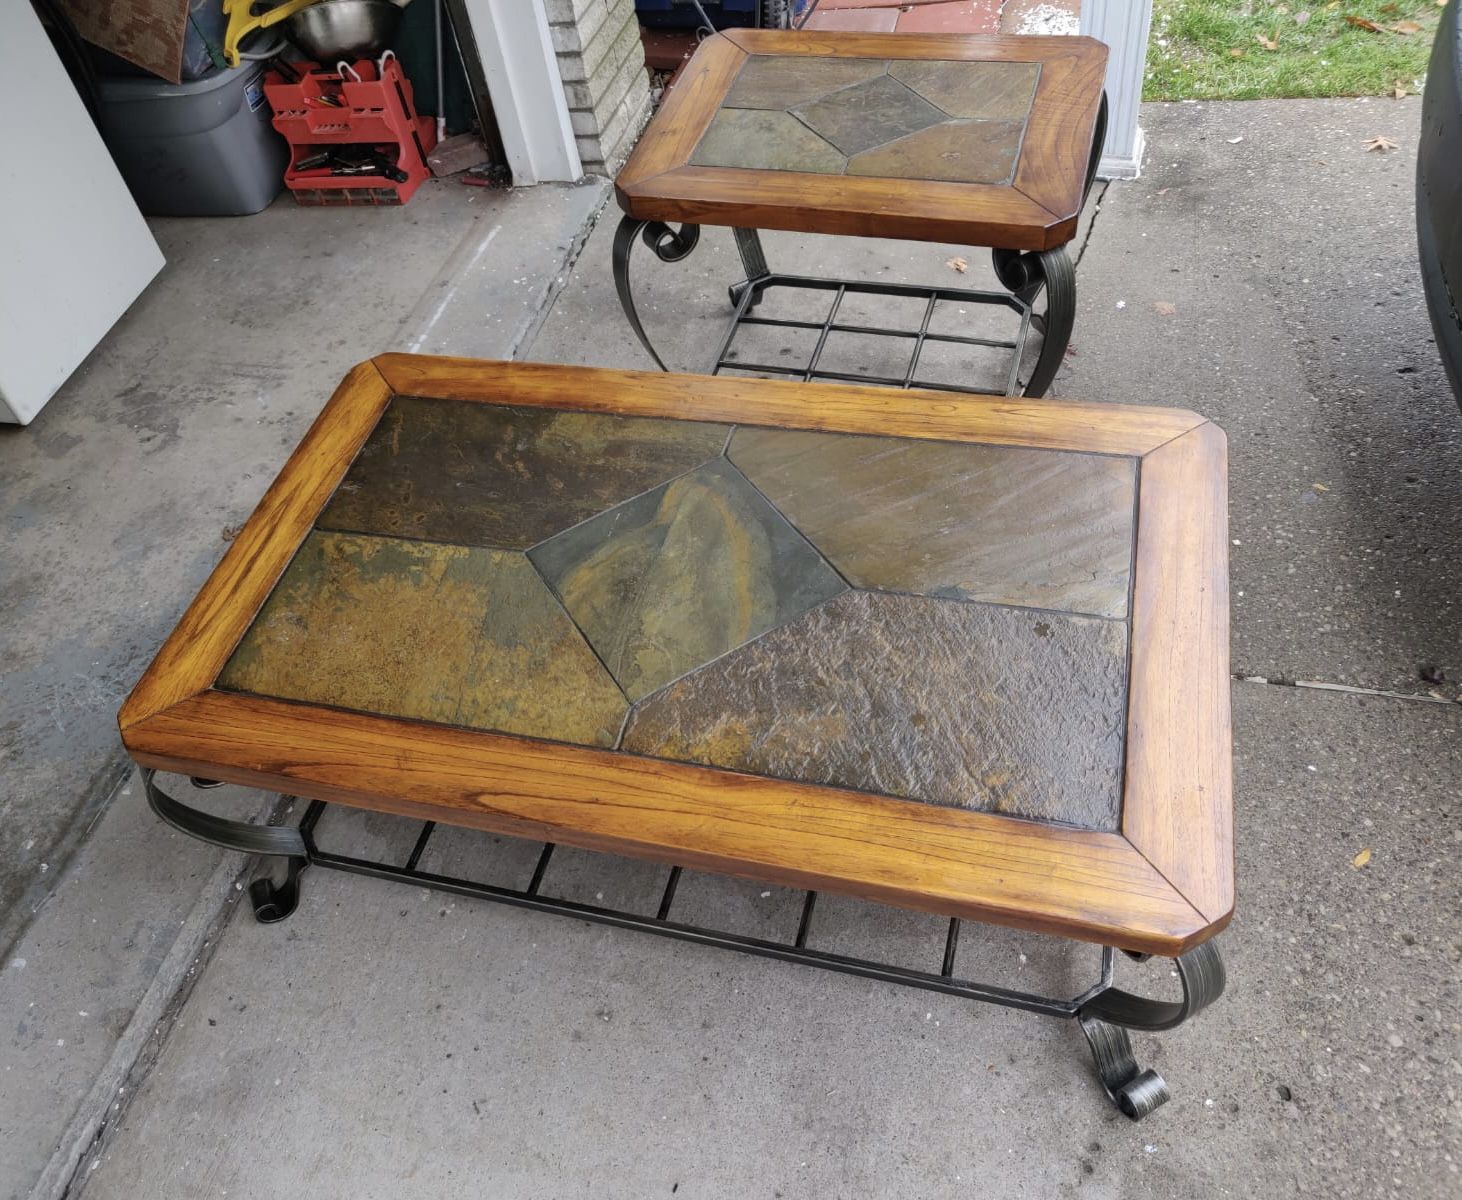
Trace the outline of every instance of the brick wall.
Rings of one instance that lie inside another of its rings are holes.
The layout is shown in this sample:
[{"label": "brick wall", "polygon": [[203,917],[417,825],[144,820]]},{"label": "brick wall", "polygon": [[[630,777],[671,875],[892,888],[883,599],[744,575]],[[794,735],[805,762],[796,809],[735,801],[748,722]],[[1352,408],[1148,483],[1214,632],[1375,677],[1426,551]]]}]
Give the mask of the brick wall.
[{"label": "brick wall", "polygon": [[613,175],[622,164],[650,113],[650,95],[633,0],[547,0],[548,20],[578,147],[585,172]]}]

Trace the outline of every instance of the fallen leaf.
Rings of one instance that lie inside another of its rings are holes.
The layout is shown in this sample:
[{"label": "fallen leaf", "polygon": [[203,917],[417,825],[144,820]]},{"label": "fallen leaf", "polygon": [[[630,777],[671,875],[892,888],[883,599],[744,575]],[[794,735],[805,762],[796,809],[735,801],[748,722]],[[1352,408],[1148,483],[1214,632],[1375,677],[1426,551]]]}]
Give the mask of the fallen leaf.
[{"label": "fallen leaf", "polygon": [[1259,44],[1266,50],[1273,51],[1278,49],[1278,31],[1276,28],[1273,38],[1267,38],[1262,34],[1256,34],[1255,41]]},{"label": "fallen leaf", "polygon": [[1399,15],[1400,11],[1399,5],[1392,0],[1388,0],[1388,2],[1381,5],[1379,11],[1385,15]]},{"label": "fallen leaf", "polygon": [[1311,485],[1314,491],[1323,493],[1327,492],[1331,489],[1322,483],[1316,482]]},{"label": "fallen leaf", "polygon": [[1393,86],[1392,94],[1395,99],[1403,99],[1408,93],[1406,87],[1401,81],[1397,81]]},{"label": "fallen leaf", "polygon": [[946,261],[945,265],[957,272],[962,273],[966,272],[968,268],[968,263],[963,257],[955,257]]},{"label": "fallen leaf", "polygon": [[1403,20],[1391,24],[1388,28],[1393,32],[1403,35],[1411,35],[1421,32],[1423,27],[1415,21],[1407,20]]},{"label": "fallen leaf", "polygon": [[1165,301],[1158,301],[1153,303],[1153,309],[1156,314],[1162,316],[1172,316],[1177,312],[1176,307],[1173,303]]},{"label": "fallen leaf", "polygon": [[1364,868],[1371,861],[1372,855],[1372,851],[1368,848],[1360,851],[1352,860],[1353,867],[1360,869]]},{"label": "fallen leaf", "polygon": [[1300,11],[1294,15],[1295,24],[1299,26],[1304,26],[1310,21],[1311,15],[1309,11]]},{"label": "fallen leaf", "polygon": [[1227,52],[1231,57],[1238,58],[1242,58],[1246,56],[1247,50],[1240,48],[1232,48]]},{"label": "fallen leaf", "polygon": [[1384,135],[1371,138],[1364,143],[1367,150],[1372,151],[1386,152],[1397,148],[1398,144]]},{"label": "fallen leaf", "polygon": [[1384,27],[1377,22],[1351,14],[1343,14],[1343,20],[1350,25],[1374,33],[1384,33]]}]

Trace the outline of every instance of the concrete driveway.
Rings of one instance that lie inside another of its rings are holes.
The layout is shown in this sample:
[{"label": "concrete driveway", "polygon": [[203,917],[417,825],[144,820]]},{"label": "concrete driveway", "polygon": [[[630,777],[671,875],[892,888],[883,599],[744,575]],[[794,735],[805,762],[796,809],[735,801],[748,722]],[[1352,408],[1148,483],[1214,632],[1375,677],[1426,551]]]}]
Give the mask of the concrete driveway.
[{"label": "concrete driveway", "polygon": [[[1182,406],[1214,416],[1230,436],[1239,907],[1224,943],[1230,992],[1189,1027],[1136,1039],[1139,1057],[1165,1074],[1176,1098],[1147,1122],[1132,1125],[1104,1103],[1075,1028],[1020,1014],[338,874],[313,873],[299,911],[282,926],[259,927],[240,905],[228,910],[78,1169],[72,1194],[96,1197],[237,1195],[574,1197],[1155,1196],[1451,1197],[1462,1191],[1462,872],[1462,706],[1457,567],[1462,558],[1462,417],[1443,380],[1422,304],[1410,222],[1417,102],[1344,101],[1150,106],[1143,112],[1153,158],[1143,178],[1097,195],[1080,269],[1081,313],[1057,395]],[[619,315],[608,273],[614,212],[602,219],[525,358],[645,366]],[[704,364],[736,273],[730,236],[712,229],[687,263],[643,266],[649,322],[681,370]],[[896,278],[949,280],[955,254],[984,272],[984,256],[962,248],[769,236],[773,265]],[[1089,974],[1092,954],[1031,935],[971,931],[960,962],[996,983],[1062,989]],[[922,962],[938,952],[940,922],[848,901],[820,910],[816,944]],[[662,876],[649,868],[583,852],[557,859],[547,886],[570,897],[644,905]],[[691,895],[701,917],[752,931],[795,926],[795,898],[781,891],[696,876]],[[437,867],[522,873],[522,846],[463,832],[433,843]],[[337,813],[337,834],[363,849],[404,854],[415,829],[390,819]],[[1162,990],[1167,964],[1123,965],[1124,983]],[[164,830],[150,833],[160,853],[182,860],[209,852]],[[59,1012],[21,1015],[47,1044],[61,1036]],[[1387,155],[1363,149],[1379,133],[1403,147]],[[127,828],[148,819],[132,795]],[[65,999],[85,1009],[85,980]]]}]

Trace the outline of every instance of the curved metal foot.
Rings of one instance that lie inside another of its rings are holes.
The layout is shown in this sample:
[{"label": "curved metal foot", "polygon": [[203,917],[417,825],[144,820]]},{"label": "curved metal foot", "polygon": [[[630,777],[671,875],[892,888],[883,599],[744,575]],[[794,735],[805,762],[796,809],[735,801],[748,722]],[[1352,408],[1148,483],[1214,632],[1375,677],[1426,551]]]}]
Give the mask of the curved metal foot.
[{"label": "curved metal foot", "polygon": [[1138,1069],[1128,1033],[1125,1029],[1094,1018],[1080,1017],[1079,1023],[1092,1051],[1100,1081],[1107,1096],[1128,1119],[1140,1120],[1171,1099],[1171,1094],[1162,1076],[1150,1069]]},{"label": "curved metal foot", "polygon": [[1101,1083],[1109,1098],[1127,1117],[1138,1121],[1171,1098],[1165,1082],[1155,1071],[1139,1069],[1133,1055],[1128,1028],[1156,1031],[1173,1028],[1213,1002],[1224,990],[1226,975],[1216,942],[1210,941],[1174,959],[1183,989],[1182,1001],[1157,1001],[1114,988],[1107,988],[1083,1004],[1076,1016],[1092,1051]]},{"label": "curved metal foot", "polygon": [[[288,860],[285,879],[278,885],[266,876],[256,879],[250,884],[250,895],[256,919],[263,923],[272,923],[284,919],[297,908],[299,893],[299,875],[309,861],[307,845],[299,830],[288,826],[260,826],[226,819],[194,809],[163,792],[156,783],[154,769],[141,768],[141,777],[150,807],[164,822],[186,834],[222,848],[257,855],[285,856]],[[204,789],[220,786],[217,781],[194,777],[193,786]]]},{"label": "curved metal foot", "polygon": [[250,883],[249,893],[256,921],[262,924],[271,924],[284,920],[296,910],[299,898],[299,877],[304,868],[309,865],[306,858],[288,858],[285,880],[277,884],[267,876],[255,879]]},{"label": "curved metal foot", "polygon": [[1042,291],[1046,291],[1046,308],[1044,314],[1032,314],[1032,323],[1042,335],[1042,344],[1035,366],[1023,392],[1025,396],[1035,398],[1045,395],[1064,358],[1074,324],[1076,295],[1074,266],[1066,246],[1044,251],[1024,252],[999,249],[992,250],[992,261],[997,279],[1025,305],[1031,306]]},{"label": "curved metal foot", "polygon": [[651,343],[641,321],[634,301],[629,274],[629,260],[636,239],[642,240],[662,263],[681,261],[694,250],[699,241],[700,227],[692,224],[681,225],[678,231],[659,221],[646,221],[627,216],[621,220],[615,236],[612,255],[614,280],[622,308],[641,345],[661,371],[669,371]]}]

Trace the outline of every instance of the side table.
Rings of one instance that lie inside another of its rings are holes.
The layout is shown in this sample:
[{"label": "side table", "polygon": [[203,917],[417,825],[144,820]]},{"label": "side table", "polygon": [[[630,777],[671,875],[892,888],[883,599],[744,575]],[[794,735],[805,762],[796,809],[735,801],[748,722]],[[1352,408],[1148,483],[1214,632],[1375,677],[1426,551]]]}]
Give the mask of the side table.
[{"label": "side table", "polygon": [[[811,404],[804,384],[385,354],[356,368],[330,400],[124,705],[119,725],[157,815],[190,835],[233,849],[286,859],[284,876],[252,884],[255,916],[273,922],[293,911],[305,867],[340,869],[1075,1020],[1091,1044],[1103,1087],[1129,1117],[1144,1116],[1168,1097],[1161,1078],[1136,1066],[1127,1029],[1170,1029],[1219,996],[1225,976],[1214,940],[1233,910],[1224,435],[1191,412],[826,385]],[[1076,996],[1035,995],[973,979],[959,960],[962,921],[1020,927],[1102,946],[1096,981]],[[947,917],[942,958],[917,968],[834,953],[816,944],[815,901],[826,890]],[[725,873],[805,890],[798,927],[776,941],[675,919],[681,868]],[[664,890],[654,911],[614,910],[553,895],[551,863],[560,844],[665,863]],[[439,824],[486,830],[543,843],[531,880],[514,887],[433,870],[423,862]],[[298,827],[258,827],[221,819],[162,790],[156,770],[273,789],[312,801]],[[320,813],[330,803],[382,811],[419,823],[411,855],[390,863],[333,851],[315,840]],[[1148,1000],[1115,987],[1116,953],[1174,957],[1182,998]]]},{"label": "side table", "polygon": [[[638,315],[630,282],[630,255],[638,239],[665,263],[689,256],[705,223],[732,227],[746,278],[729,289],[734,312],[711,367],[800,378],[989,392],[921,376],[920,357],[928,343],[966,344],[1009,351],[1006,393],[1040,397],[1047,391],[1069,344],[1075,310],[1074,264],[1068,250],[1099,159],[1105,128],[1105,45],[1088,37],[998,37],[730,30],[704,40],[615,182],[624,214],[614,243],[613,268],[621,305],[646,352],[664,369]],[[777,273],[768,268],[758,229],[958,243],[992,248],[996,276],[1007,291],[898,285]],[[861,375],[825,369],[821,363],[830,333],[853,333],[903,339],[911,351],[902,377]],[[729,358],[739,329],[759,325],[816,331],[811,357],[804,365],[751,362]],[[923,322],[915,329],[859,324],[839,315],[845,296],[861,293],[924,300]],[[1016,331],[1008,340],[944,333],[934,314],[943,303],[997,306],[1011,310]],[[780,288],[831,293],[821,320],[777,319],[751,315],[769,291]],[[1031,327],[1043,337],[1028,380],[1018,376]],[[1031,307],[1044,291],[1044,311]]]}]

